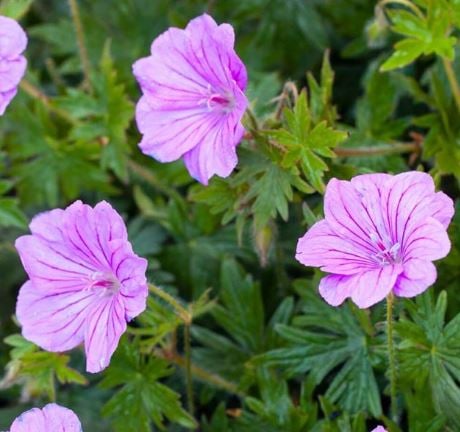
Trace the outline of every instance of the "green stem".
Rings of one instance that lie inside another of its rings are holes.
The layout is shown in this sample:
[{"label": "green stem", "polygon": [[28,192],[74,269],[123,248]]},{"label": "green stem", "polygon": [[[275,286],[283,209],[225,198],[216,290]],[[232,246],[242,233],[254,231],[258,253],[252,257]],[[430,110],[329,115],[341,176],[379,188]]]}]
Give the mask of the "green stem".
[{"label": "green stem", "polygon": [[25,79],[23,79],[20,84],[20,88],[31,97],[41,102],[45,107],[49,111],[55,114],[61,118],[69,123],[74,125],[78,124],[78,121],[65,111],[55,107],[49,97],[45,94],[39,89],[31,83]]},{"label": "green stem", "polygon": [[454,97],[457,108],[460,112],[460,89],[452,64],[452,62],[445,58],[442,58],[445,71],[451,88],[452,93]]},{"label": "green stem", "polygon": [[[191,370],[194,377],[215,387],[220,388],[232,394],[235,394],[240,396],[244,396],[244,393],[238,389],[237,385],[232,382],[228,381],[220,376],[210,372],[200,367],[195,364],[191,363]],[[170,361],[180,367],[186,369],[186,362],[185,358],[179,355],[175,354],[175,355],[161,353],[157,355]]]},{"label": "green stem", "polygon": [[387,297],[387,337],[388,355],[389,367],[390,389],[390,398],[391,403],[390,408],[390,415],[393,421],[397,423],[397,396],[396,379],[397,381],[396,372],[396,362],[394,346],[393,333],[393,313],[394,297],[392,292]]},{"label": "green stem", "polygon": [[77,42],[83,70],[84,79],[83,83],[83,87],[92,92],[91,78],[91,67],[88,54],[85,43],[84,37],[84,33],[79,10],[77,0],[68,0],[69,5],[74,26],[76,34]]},{"label": "green stem", "polygon": [[179,317],[183,320],[185,325],[190,325],[192,318],[191,313],[183,306],[172,296],[162,289],[153,284],[149,284],[149,291],[161,298],[173,307]]},{"label": "green stem", "polygon": [[338,157],[350,157],[369,156],[384,155],[405,153],[418,152],[420,151],[419,145],[415,143],[400,143],[392,145],[383,145],[372,147],[362,147],[350,148],[336,147],[334,151]]},{"label": "green stem", "polygon": [[190,331],[191,323],[186,323],[184,326],[184,342],[185,364],[186,386],[188,408],[189,412],[192,417],[194,416],[194,410],[193,387],[192,367],[191,358],[191,335]]},{"label": "green stem", "polygon": [[409,0],[381,0],[379,3],[380,6],[383,6],[387,4],[399,4],[405,6],[413,11],[419,18],[424,19],[425,19],[425,17],[421,10],[414,4]]}]

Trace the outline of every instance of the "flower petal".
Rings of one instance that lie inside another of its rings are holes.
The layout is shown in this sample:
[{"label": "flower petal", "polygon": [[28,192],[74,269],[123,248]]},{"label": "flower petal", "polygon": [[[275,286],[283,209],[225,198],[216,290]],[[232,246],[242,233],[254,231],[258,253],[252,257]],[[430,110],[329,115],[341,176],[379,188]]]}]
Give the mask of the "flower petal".
[{"label": "flower petal", "polygon": [[398,275],[402,273],[403,267],[397,263],[393,265],[386,265],[378,269],[367,271],[350,277],[348,282],[352,300],[359,308],[367,308],[377,303],[385,298],[393,288],[398,277]]},{"label": "flower petal", "polygon": [[11,426],[10,432],[49,432],[47,425],[46,418],[42,410],[35,408],[32,409],[21,414],[18,418],[17,417]]},{"label": "flower petal", "polygon": [[122,301],[119,295],[115,295],[110,297],[101,297],[91,310],[88,318],[85,335],[85,350],[87,359],[86,368],[87,372],[96,373],[104,369],[109,365],[111,357],[118,345],[120,337],[125,331],[127,327],[125,316],[125,312]]},{"label": "flower petal", "polygon": [[17,90],[15,87],[15,89],[5,92],[0,92],[0,116],[3,115],[7,107],[12,100],[16,95],[17,94]]},{"label": "flower petal", "polygon": [[407,172],[392,177],[387,183],[382,194],[382,209],[385,219],[387,230],[391,237],[393,243],[398,242],[402,244],[407,231],[432,214],[431,205],[434,193],[434,184],[432,178],[428,174],[420,172]]},{"label": "flower petal", "polygon": [[324,207],[325,217],[332,231],[341,237],[348,239],[356,244],[356,246],[366,251],[370,254],[375,254],[375,247],[371,241],[371,234],[379,230],[372,219],[372,213],[368,212],[359,193],[351,183],[347,181],[341,181],[333,178],[328,183],[325,195]]},{"label": "flower petal", "polygon": [[27,45],[27,37],[23,29],[16,21],[11,18],[3,16],[0,16],[0,58],[13,59],[23,53]]},{"label": "flower petal", "polygon": [[20,82],[24,75],[27,65],[26,59],[22,56],[12,60],[2,60],[0,56],[0,92],[5,92],[10,91],[16,88]]},{"label": "flower petal", "polygon": [[229,141],[229,137],[235,136],[237,143],[240,139],[244,131],[240,125],[232,125],[229,121],[217,119],[216,124],[208,131],[207,135],[203,137],[203,141],[184,155],[184,162],[191,176],[206,186],[210,178],[215,174],[225,178],[232,172],[238,162],[235,142]]},{"label": "flower petal", "polygon": [[411,259],[404,263],[404,272],[399,275],[394,288],[395,295],[402,297],[413,297],[423,292],[435,282],[437,275],[436,268],[432,262],[414,258],[416,259]]},{"label": "flower petal", "polygon": [[150,99],[145,96],[139,100],[136,110],[136,117],[139,130],[144,134],[139,146],[143,153],[152,157],[161,162],[171,162],[176,160],[183,156],[186,152],[192,149],[205,139],[210,130],[218,120],[209,112],[200,107],[190,108],[174,108],[173,110],[153,109],[149,104]]},{"label": "flower petal", "polygon": [[402,256],[407,260],[415,258],[431,261],[443,258],[449,253],[451,245],[446,230],[440,222],[432,217],[428,217],[426,220],[416,225],[406,234],[406,238],[401,247]]},{"label": "flower petal", "polygon": [[56,432],[60,431],[65,432],[82,432],[81,424],[78,418],[73,411],[53,403],[47,405],[41,410],[37,408],[32,409],[24,413],[15,420],[11,427],[10,432]]},{"label": "flower petal", "polygon": [[125,310],[125,318],[129,321],[144,311],[146,307],[146,301],[148,294],[147,280],[145,275],[148,263],[146,259],[138,257],[134,254],[130,245],[124,242],[114,241],[111,245],[113,252],[111,262],[117,278],[121,285],[119,293],[122,299]]},{"label": "flower petal", "polygon": [[332,230],[325,219],[314,224],[302,238],[298,240],[296,255],[296,259],[303,264],[307,266],[320,267],[322,271],[343,275],[347,275],[359,273],[368,269],[372,269],[377,266],[376,262],[370,260],[367,251],[355,243],[339,236]]},{"label": "flower petal", "polygon": [[432,210],[431,216],[440,222],[446,230],[450,223],[454,214],[454,204],[452,199],[448,196],[442,192],[437,192],[434,196],[434,198],[431,206]]},{"label": "flower petal", "polygon": [[320,294],[328,304],[335,307],[341,305],[345,299],[351,296],[350,286],[349,281],[351,276],[338,275],[332,274],[334,275],[329,275],[321,279],[319,286],[319,292]]},{"label": "flower petal", "polygon": [[88,275],[97,270],[97,268],[85,262],[78,255],[73,255],[65,245],[58,243],[53,243],[47,242],[39,237],[32,235],[26,235],[16,239],[15,246],[19,253],[23,265],[30,279],[38,286],[55,290],[67,290],[69,286],[75,287],[78,282],[81,288],[85,287]]},{"label": "flower petal", "polygon": [[16,309],[16,316],[22,327],[22,333],[25,339],[29,340],[46,350],[54,352],[61,352],[69,350],[82,343],[85,329],[85,321],[88,314],[88,309],[96,297],[92,292],[79,290],[55,291],[48,291],[36,287],[31,281],[27,281],[20,290],[18,297]]}]

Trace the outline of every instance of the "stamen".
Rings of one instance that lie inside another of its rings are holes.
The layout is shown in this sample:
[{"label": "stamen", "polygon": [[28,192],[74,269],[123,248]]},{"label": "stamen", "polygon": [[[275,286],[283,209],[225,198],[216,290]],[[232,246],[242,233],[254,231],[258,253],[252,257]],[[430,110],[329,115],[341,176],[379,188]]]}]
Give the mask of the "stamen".
[{"label": "stamen", "polygon": [[120,288],[120,284],[117,278],[111,273],[98,272],[94,272],[90,277],[89,285],[86,289],[100,290],[101,295],[109,295],[116,294]]}]

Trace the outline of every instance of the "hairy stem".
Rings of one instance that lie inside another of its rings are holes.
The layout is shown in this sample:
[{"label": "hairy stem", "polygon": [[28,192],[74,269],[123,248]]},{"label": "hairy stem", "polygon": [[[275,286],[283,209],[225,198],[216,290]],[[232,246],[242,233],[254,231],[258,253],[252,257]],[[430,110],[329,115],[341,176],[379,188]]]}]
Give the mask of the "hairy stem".
[{"label": "hairy stem", "polygon": [[457,108],[460,112],[460,88],[453,68],[452,63],[452,62],[445,58],[442,58],[443,62],[443,64],[451,89],[452,93],[454,97]]},{"label": "hairy stem", "polygon": [[191,324],[192,317],[190,312],[183,306],[172,296],[162,289],[153,284],[149,283],[149,291],[161,298],[173,307],[178,316],[183,320],[186,326]]},{"label": "hairy stem", "polygon": [[84,37],[84,33],[82,24],[78,5],[77,0],[68,0],[76,35],[79,52],[82,64],[84,78],[83,83],[83,87],[91,92],[92,92],[91,79],[90,81],[91,71],[91,67],[88,54],[85,43]]},{"label": "hairy stem", "polygon": [[387,327],[387,341],[388,355],[389,367],[390,389],[390,396],[391,400],[390,411],[390,415],[393,421],[397,422],[397,392],[396,383],[397,379],[396,372],[396,362],[394,346],[393,333],[393,313],[394,297],[392,292],[387,296],[387,319],[386,323]]},{"label": "hairy stem", "polygon": [[[210,372],[191,362],[191,371],[193,375],[196,379],[200,380],[220,389],[227,391],[228,393],[235,394],[240,396],[244,396],[244,392],[240,391],[235,383],[228,381],[220,376]],[[177,354],[171,355],[171,353],[163,353],[158,354],[163,358],[170,361],[180,367],[186,369],[186,362],[185,358]]]},{"label": "hairy stem", "polygon": [[361,147],[349,148],[337,147],[333,150],[337,155],[339,157],[351,157],[383,155],[406,153],[419,152],[421,147],[416,143],[399,143],[392,145],[383,145],[372,147]]},{"label": "hairy stem", "polygon": [[186,386],[187,399],[188,407],[189,412],[192,417],[194,416],[194,410],[193,387],[192,365],[191,360],[191,335],[190,331],[191,323],[184,324],[184,342],[185,364]]},{"label": "hairy stem", "polygon": [[72,124],[76,124],[79,122],[65,111],[55,107],[52,103],[49,97],[38,88],[31,83],[25,79],[23,79],[20,84],[20,88],[31,97],[41,102],[45,106],[47,110],[55,114],[68,122]]}]

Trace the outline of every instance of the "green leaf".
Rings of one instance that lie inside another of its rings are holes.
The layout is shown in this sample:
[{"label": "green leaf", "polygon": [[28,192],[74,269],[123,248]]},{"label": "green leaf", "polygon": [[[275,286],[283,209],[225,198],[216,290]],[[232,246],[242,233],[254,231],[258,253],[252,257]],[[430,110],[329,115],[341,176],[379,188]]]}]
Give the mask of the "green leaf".
[{"label": "green leaf", "polygon": [[0,15],[6,16],[18,20],[22,18],[28,11],[32,5],[34,0],[3,0],[0,5]]},{"label": "green leaf", "polygon": [[104,373],[104,377],[100,384],[104,388],[117,388],[115,395],[107,402],[103,409],[103,415],[110,417],[116,432],[150,432],[153,423],[160,429],[165,430],[164,422],[165,418],[188,429],[194,429],[196,425],[195,420],[181,407],[179,395],[165,385],[159,382],[159,380],[172,374],[173,370],[166,361],[149,355],[145,358],[141,357],[139,347],[134,342],[130,343],[125,339],[123,339],[114,356],[109,367]]},{"label": "green leaf", "polygon": [[411,320],[402,318],[395,328],[402,340],[399,347],[400,356],[400,376],[405,386],[413,389],[417,392],[425,392],[427,384],[431,391],[432,401],[437,412],[445,417],[450,425],[456,429],[460,429],[460,414],[457,408],[460,403],[460,314],[445,325],[445,317],[447,298],[446,293],[442,291],[434,304],[432,293],[428,292],[417,298],[416,302],[406,301],[405,305],[410,315]]},{"label": "green leaf", "polygon": [[425,47],[419,40],[415,39],[405,39],[395,44],[395,51],[382,65],[380,69],[383,72],[403,67],[411,63],[421,55],[424,51]]},{"label": "green leaf", "polygon": [[21,335],[11,335],[5,339],[5,343],[14,347],[10,352],[11,360],[7,367],[8,372],[3,382],[4,387],[8,387],[16,384],[20,384],[26,387],[31,394],[38,395],[45,395],[51,400],[55,400],[56,396],[56,381],[62,384],[73,383],[83,385],[87,384],[87,379],[76,370],[69,367],[70,356],[57,353],[41,351],[33,344],[27,341]]},{"label": "green leaf", "polygon": [[0,225],[7,226],[14,226],[20,228],[27,228],[27,218],[22,211],[18,208],[18,200],[14,198],[0,198]]},{"label": "green leaf", "polygon": [[286,109],[284,113],[286,121],[286,129],[274,130],[266,133],[278,141],[286,150],[283,156],[282,165],[285,168],[292,168],[298,164],[301,168],[305,176],[317,191],[324,191],[324,184],[322,180],[324,172],[328,170],[328,165],[318,156],[329,157],[334,157],[335,155],[332,149],[345,139],[347,135],[345,132],[339,131],[327,126],[326,121],[320,121],[317,125],[312,125],[311,115],[308,108],[306,92],[302,91],[293,110]]},{"label": "green leaf", "polygon": [[[328,386],[325,395],[331,402],[336,402],[344,409],[352,413],[367,411],[378,418],[382,412],[379,390],[372,366],[372,340],[361,326],[352,311],[352,305],[346,305],[340,308],[330,307],[311,290],[301,290],[304,301],[302,314],[294,318],[293,326],[283,325],[278,325],[277,330],[281,337],[287,341],[288,346],[264,354],[258,357],[257,361],[267,365],[275,365],[281,367],[289,376],[300,374],[310,373],[317,384],[321,383],[329,374],[334,373],[328,380]],[[302,282],[298,281],[297,286],[301,286]]]}]

